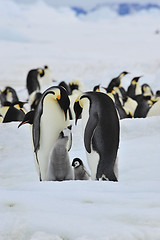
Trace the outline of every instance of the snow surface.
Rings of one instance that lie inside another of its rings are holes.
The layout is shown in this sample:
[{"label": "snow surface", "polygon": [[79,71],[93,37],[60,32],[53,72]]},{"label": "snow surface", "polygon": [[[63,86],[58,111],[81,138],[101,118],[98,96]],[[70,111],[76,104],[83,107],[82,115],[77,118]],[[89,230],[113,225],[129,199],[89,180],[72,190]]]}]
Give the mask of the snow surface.
[{"label": "snow surface", "polygon": [[[121,120],[121,136],[119,150],[119,182],[76,181],[52,182],[39,182],[37,173],[34,164],[30,130],[29,124],[17,129],[18,123],[8,123],[0,125],[0,240],[92,240],[96,239],[103,240],[160,240],[160,234],[160,144],[160,117],[152,117],[143,119],[127,119]],[[0,90],[9,85],[16,89],[20,99],[24,101],[27,97],[25,86],[27,73],[31,68],[40,67],[47,64],[52,71],[53,79],[60,81],[64,80],[68,82],[79,78],[84,84],[84,90],[91,90],[95,85],[100,83],[106,87],[110,80],[124,70],[131,73],[123,79],[122,84],[126,89],[134,76],[143,75],[140,81],[141,84],[146,83],[150,84],[154,92],[159,89],[160,69],[160,57],[159,50],[160,34],[154,33],[159,27],[160,15],[155,11],[146,11],[128,16],[120,17],[111,11],[102,9],[91,16],[90,14],[82,18],[76,16],[70,8],[64,8],[56,9],[40,1],[34,4],[21,5],[11,1],[0,1],[1,16],[0,29],[0,51],[1,55],[0,64]],[[81,132],[81,120],[76,127],[73,121],[73,145],[69,153],[71,162],[74,157],[80,157],[88,169]]]}]

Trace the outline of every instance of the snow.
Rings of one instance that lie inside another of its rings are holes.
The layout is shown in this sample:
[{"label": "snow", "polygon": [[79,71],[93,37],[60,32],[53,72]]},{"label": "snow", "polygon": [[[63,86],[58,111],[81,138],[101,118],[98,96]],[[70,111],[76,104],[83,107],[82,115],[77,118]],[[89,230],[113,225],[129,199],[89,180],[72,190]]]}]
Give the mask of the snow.
[{"label": "snow", "polygon": [[[118,156],[119,168],[119,182],[75,181],[51,182],[39,182],[34,162],[31,138],[30,125],[25,125],[18,129],[18,123],[4,123],[0,125],[0,240],[118,240],[145,240],[160,240],[160,180],[159,167],[160,149],[159,145],[160,139],[160,115],[143,119],[125,119],[120,122],[121,130]],[[1,15],[0,30],[0,50],[1,54],[0,65],[0,90],[9,85],[15,88],[21,100],[25,100],[27,96],[25,85],[27,73],[31,68],[48,65],[52,72],[53,78],[59,82],[63,80],[67,82],[78,79],[84,83],[84,90],[91,90],[95,85],[100,83],[106,87],[110,80],[124,70],[131,72],[123,80],[122,84],[126,89],[134,76],[144,75],[140,80],[140,84],[149,83],[154,92],[159,89],[160,68],[159,41],[160,35],[154,33],[159,27],[159,15],[153,11],[147,11],[122,17],[107,9],[108,13],[105,17],[105,10],[94,12],[94,16],[89,14],[78,18],[70,8],[54,8],[41,1],[31,4],[17,4],[13,1],[0,1]],[[73,123],[73,144],[69,153],[71,162],[74,157],[80,157],[88,170],[82,136],[81,119],[76,127]],[[89,7],[91,1],[87,1]]]}]

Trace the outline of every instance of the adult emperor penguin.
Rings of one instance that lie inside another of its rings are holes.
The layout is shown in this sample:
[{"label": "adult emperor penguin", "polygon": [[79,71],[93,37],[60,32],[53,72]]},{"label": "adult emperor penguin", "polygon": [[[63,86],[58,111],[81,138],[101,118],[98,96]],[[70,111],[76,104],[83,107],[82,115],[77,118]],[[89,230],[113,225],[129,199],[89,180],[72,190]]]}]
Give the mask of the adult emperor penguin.
[{"label": "adult emperor penguin", "polygon": [[117,177],[114,171],[116,161],[117,157],[117,153],[119,145],[119,121],[116,109],[114,103],[110,97],[103,93],[99,92],[87,92],[82,94],[78,101],[75,102],[74,107],[75,114],[76,116],[76,121],[82,112],[82,126],[84,139],[84,143],[87,155],[87,159],[89,167],[91,171],[91,178],[94,180],[98,180],[102,179],[103,180],[118,181]]},{"label": "adult emperor penguin", "polygon": [[127,90],[127,95],[132,98],[136,100],[137,99],[136,96],[138,96],[142,94],[142,91],[141,86],[138,81],[139,81],[139,79],[143,76],[137,76],[139,77],[134,77],[131,82]]},{"label": "adult emperor penguin", "polygon": [[[70,162],[68,151],[68,144],[71,132],[69,128],[67,128],[62,131],[61,131],[57,140],[55,144],[54,144],[50,154],[48,167],[47,176],[47,180],[50,181],[56,181],[73,180],[73,171]],[[69,148],[70,149],[71,147],[71,143]]]},{"label": "adult emperor penguin", "polygon": [[41,87],[39,82],[39,78],[43,77],[44,75],[44,70],[41,68],[37,68],[39,69],[32,69],[28,72],[26,82],[26,87],[28,91],[29,96],[30,95],[34,92],[36,91],[40,91]]},{"label": "adult emperor penguin", "polygon": [[[41,98],[34,112],[34,116],[32,128],[33,147],[34,151],[35,161],[40,180],[46,180],[47,174],[48,165],[49,157],[51,150],[58,138],[61,131],[69,125],[68,115],[68,111],[70,102],[67,94],[65,88],[54,86],[49,88],[43,93]],[[24,120],[24,123],[29,122],[29,120]],[[32,116],[33,118],[33,113]]]},{"label": "adult emperor penguin", "polygon": [[113,89],[118,93],[120,97],[124,97],[124,95],[126,92],[125,90],[121,85],[122,78],[126,75],[130,73],[126,71],[124,71],[117,76],[117,77],[112,79],[109,84],[107,88],[108,93],[109,92],[112,92]]},{"label": "adult emperor penguin", "polygon": [[84,165],[82,160],[78,158],[74,158],[72,162],[72,166],[74,167],[74,179],[77,180],[88,180],[90,179],[90,175],[86,169]]}]

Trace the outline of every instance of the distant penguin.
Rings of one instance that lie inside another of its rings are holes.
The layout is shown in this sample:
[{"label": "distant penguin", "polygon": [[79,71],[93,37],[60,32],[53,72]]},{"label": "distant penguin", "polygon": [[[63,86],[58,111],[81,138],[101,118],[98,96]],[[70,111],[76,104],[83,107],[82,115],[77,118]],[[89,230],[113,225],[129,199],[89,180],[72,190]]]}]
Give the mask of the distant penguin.
[{"label": "distant penguin", "polygon": [[128,96],[125,96],[127,97],[123,99],[124,103],[123,108],[124,109],[126,113],[131,114],[129,115],[133,117],[135,112],[135,108],[136,109],[138,104],[137,101],[136,101]]},{"label": "distant penguin", "polygon": [[39,81],[39,77],[40,78],[44,76],[44,70],[42,68],[38,68],[36,69],[32,69],[28,72],[26,82],[26,87],[28,91],[28,95],[30,95],[34,92],[37,91],[39,92],[41,88]]},{"label": "distant penguin", "polygon": [[39,77],[38,79],[40,86],[40,87],[42,90],[43,91],[47,88],[51,86],[53,82],[54,82],[56,81],[52,79],[52,75],[50,70],[48,66],[46,64],[43,69],[44,73],[43,76]]},{"label": "distant penguin", "polygon": [[110,97],[103,93],[99,92],[86,92],[75,102],[74,107],[76,117],[76,121],[78,117],[82,112],[82,126],[84,139],[84,143],[86,151],[88,164],[91,171],[91,178],[94,180],[101,180],[118,181],[117,177],[114,171],[114,167],[116,163],[117,157],[117,153],[119,145],[119,121],[116,109],[114,104]]},{"label": "distant penguin", "polygon": [[143,96],[144,95],[145,96],[153,96],[154,95],[152,90],[150,86],[149,85],[145,83],[145,85],[144,83],[141,87]]},{"label": "distant penguin", "polygon": [[157,90],[155,96],[156,97],[160,97],[160,90]]},{"label": "distant penguin", "polygon": [[35,161],[40,180],[46,180],[46,176],[48,167],[49,155],[51,150],[58,138],[61,131],[69,125],[69,121],[68,112],[70,102],[67,94],[65,88],[54,86],[49,88],[43,93],[41,98],[36,109],[35,110],[32,128],[33,147],[34,151]]},{"label": "distant penguin", "polygon": [[47,180],[50,181],[56,181],[73,180],[73,171],[70,162],[68,151],[67,144],[69,140],[70,131],[66,129],[64,129],[60,134],[56,142],[51,150],[49,159],[47,175]]},{"label": "distant penguin", "polygon": [[124,71],[118,75],[118,77],[112,79],[109,84],[107,88],[108,92],[112,92],[113,89],[118,93],[120,97],[123,97],[126,92],[125,90],[121,85],[122,78],[126,75],[129,74],[128,72]]},{"label": "distant penguin", "polygon": [[86,169],[81,159],[77,158],[74,158],[72,162],[72,166],[74,169],[74,179],[77,180],[88,180],[90,179],[90,175]]},{"label": "distant penguin", "polygon": [[5,102],[9,102],[13,103],[19,101],[19,99],[15,89],[9,86],[7,86],[1,93],[1,98],[2,106]]},{"label": "distant penguin", "polygon": [[142,101],[138,103],[137,108],[135,110],[134,114],[134,118],[145,118],[147,115],[149,110],[152,106],[152,104],[153,104],[151,100],[151,96],[143,96],[143,97]]},{"label": "distant penguin", "polygon": [[127,95],[132,98],[136,100],[135,98],[137,95],[141,95],[142,93],[141,85],[140,85],[138,81],[139,81],[139,79],[143,76],[137,76],[139,77],[134,77],[131,82],[127,90]]}]

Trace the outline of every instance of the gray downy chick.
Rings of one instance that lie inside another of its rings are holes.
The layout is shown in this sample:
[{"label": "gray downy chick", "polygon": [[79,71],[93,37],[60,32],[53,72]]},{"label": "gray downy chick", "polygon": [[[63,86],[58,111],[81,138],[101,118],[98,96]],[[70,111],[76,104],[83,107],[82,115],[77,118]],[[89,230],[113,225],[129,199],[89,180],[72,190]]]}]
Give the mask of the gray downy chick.
[{"label": "gray downy chick", "polygon": [[73,171],[70,162],[68,151],[70,150],[71,144],[70,142],[69,144],[70,146],[68,150],[68,142],[70,141],[71,131],[70,125],[69,128],[64,129],[60,134],[58,139],[54,145],[51,151],[50,155],[48,168],[47,179],[49,181],[58,181],[69,180],[73,180]]}]

